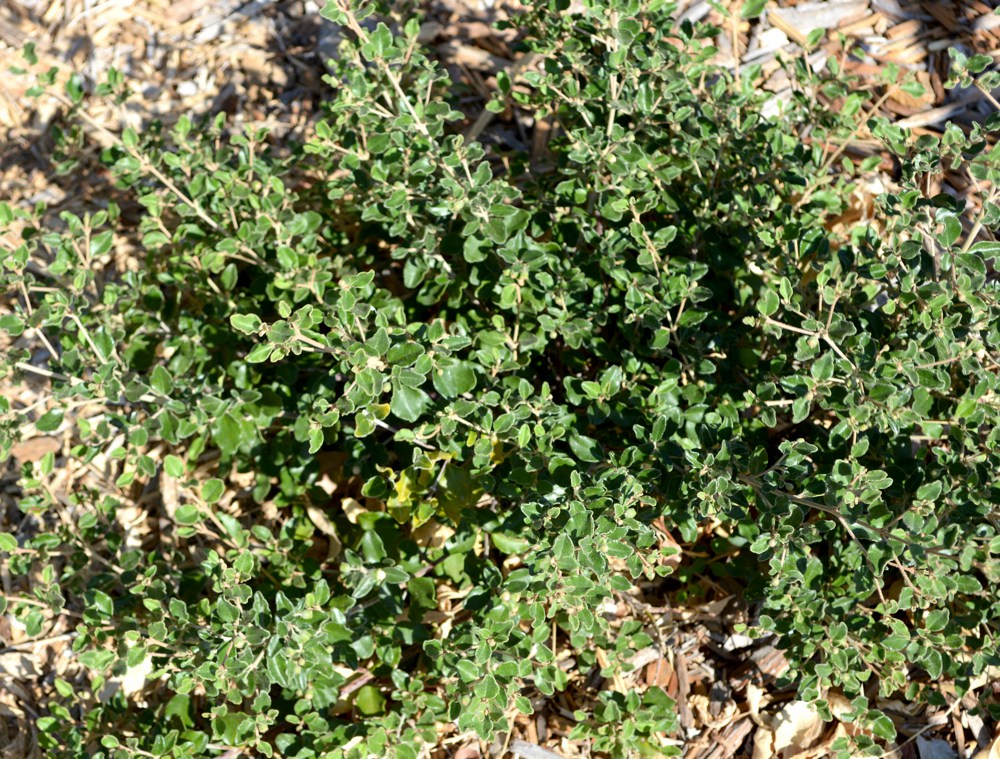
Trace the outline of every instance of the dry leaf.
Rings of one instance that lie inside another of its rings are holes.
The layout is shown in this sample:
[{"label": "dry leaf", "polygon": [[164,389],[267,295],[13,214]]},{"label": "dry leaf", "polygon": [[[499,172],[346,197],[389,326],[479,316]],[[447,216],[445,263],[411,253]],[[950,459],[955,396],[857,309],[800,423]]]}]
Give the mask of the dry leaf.
[{"label": "dry leaf", "polygon": [[760,727],[755,735],[753,759],[765,759],[765,757],[777,757],[781,759],[788,759],[813,747],[822,736],[825,726],[814,705],[804,701],[793,701],[788,703],[776,714],[770,718],[770,728]]},{"label": "dry leaf", "polygon": [[938,738],[926,738],[923,736],[918,736],[916,740],[917,751],[920,759],[957,759],[958,754],[955,748],[945,740]]},{"label": "dry leaf", "polygon": [[732,652],[750,647],[755,643],[757,639],[745,634],[736,633],[732,633],[723,641],[723,648],[727,651]]},{"label": "dry leaf", "polygon": [[315,484],[324,491],[329,496],[333,495],[337,488],[337,483],[330,477],[328,473],[323,472]]},{"label": "dry leaf", "polygon": [[342,548],[342,543],[337,535],[336,528],[323,511],[307,500],[306,506],[306,510],[310,519],[317,528],[325,535],[329,537],[329,547],[327,556],[328,560],[334,560],[340,555]]},{"label": "dry leaf", "polygon": [[152,659],[146,656],[139,664],[128,667],[125,674],[121,679],[121,687],[123,692],[127,695],[131,695],[140,691],[145,685],[146,679],[153,669]]},{"label": "dry leaf", "polygon": [[317,454],[316,459],[321,474],[316,483],[322,490],[332,497],[344,479],[344,466],[347,456],[342,452],[324,452]]},{"label": "dry leaf", "polygon": [[175,522],[175,514],[181,503],[176,478],[167,476],[165,472],[160,475],[160,489],[162,506],[167,517],[171,522]]},{"label": "dry leaf", "polygon": [[675,551],[662,559],[661,563],[676,571],[682,561],[682,548],[669,531],[662,517],[653,521],[652,526],[657,529],[659,536],[659,545],[662,550]]},{"label": "dry leaf", "polygon": [[455,530],[449,526],[441,523],[434,519],[431,519],[413,531],[411,536],[418,545],[428,548],[439,548],[443,547],[447,540],[455,534]]},{"label": "dry leaf", "polygon": [[771,731],[759,726],[754,736],[752,759],[772,759],[775,757],[774,742],[774,735]]},{"label": "dry leaf", "polygon": [[995,738],[990,746],[982,749],[974,755],[973,759],[1000,759],[1000,733]]},{"label": "dry leaf", "polygon": [[760,727],[765,729],[770,730],[770,715],[761,715],[760,711],[768,704],[769,698],[764,690],[754,682],[751,681],[746,684],[746,697],[752,721]]},{"label": "dry leaf", "polygon": [[785,705],[774,718],[773,725],[775,733],[775,748],[785,756],[811,747],[823,733],[825,725],[813,704],[802,701],[794,701]]},{"label": "dry leaf", "polygon": [[713,701],[708,695],[694,694],[689,697],[689,704],[695,715],[696,723],[707,728],[717,730],[724,728],[731,723],[738,713],[737,704],[731,700],[727,700],[719,704],[717,715],[713,713]]},{"label": "dry leaf", "polygon": [[0,656],[0,672],[8,677],[20,680],[33,679],[41,675],[38,665],[37,657],[32,653],[12,652]]},{"label": "dry leaf", "polygon": [[359,515],[368,511],[358,500],[350,497],[344,497],[341,502],[341,507],[348,521],[353,524],[357,524]]},{"label": "dry leaf", "polygon": [[136,504],[120,505],[115,511],[114,515],[115,519],[122,528],[125,538],[125,547],[132,549],[140,549],[146,536],[150,531],[147,522],[147,511]]},{"label": "dry leaf", "polygon": [[39,462],[47,453],[57,453],[61,448],[61,444],[59,440],[53,437],[45,436],[26,439],[12,446],[11,455],[20,462]]},{"label": "dry leaf", "polygon": [[844,722],[846,717],[854,712],[854,707],[848,698],[838,691],[832,691],[827,694],[826,699],[832,714],[837,720]]}]

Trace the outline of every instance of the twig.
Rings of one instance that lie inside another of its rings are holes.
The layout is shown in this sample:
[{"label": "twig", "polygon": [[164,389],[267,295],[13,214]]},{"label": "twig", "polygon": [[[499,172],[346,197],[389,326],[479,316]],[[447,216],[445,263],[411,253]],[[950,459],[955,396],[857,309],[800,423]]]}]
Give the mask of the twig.
[{"label": "twig", "polygon": [[[926,546],[910,540],[861,520],[854,520],[855,524],[873,533],[886,540],[895,541],[904,545],[911,549],[918,549],[927,553],[957,561],[957,555],[943,546]],[[827,514],[839,520],[846,519],[845,515],[837,509],[802,496],[781,492],[775,495],[786,498],[789,502]],[[737,475],[738,481],[752,488],[757,494],[762,496],[764,486],[759,480],[748,475]]]},{"label": "twig", "polygon": [[[396,434],[400,431],[395,427],[381,420],[376,419],[374,422],[375,426],[386,430],[394,434]],[[436,450],[434,447],[415,437],[412,441],[414,444],[426,450]]]},{"label": "twig", "polygon": [[[142,169],[152,175],[180,200],[191,208],[199,218],[203,220],[212,230],[218,231],[223,228],[218,222],[205,212],[203,208],[192,198],[186,194],[168,177],[144,155],[125,144],[121,137],[97,121],[81,108],[77,113],[83,121],[102,134],[111,139],[114,144],[124,150],[132,157],[139,161]],[[247,259],[233,254],[225,254],[231,257],[249,263],[267,268],[267,264],[244,242],[240,242],[241,247],[248,255]],[[77,107],[70,99],[54,91],[51,95],[57,100],[71,109]]]},{"label": "twig", "polygon": [[0,655],[10,652],[18,651],[28,649],[37,646],[60,642],[73,639],[78,637],[79,633],[75,631],[66,633],[45,638],[35,639],[26,641],[8,646],[0,650]]},{"label": "twig", "polygon": [[802,207],[819,187],[823,178],[836,161],[844,152],[853,139],[874,115],[890,96],[893,90],[891,86],[886,88],[886,92],[875,102],[864,119],[859,119],[857,124],[837,150],[832,153],[826,160],[818,173],[818,179],[810,185],[796,203],[796,208]]},{"label": "twig", "polygon": [[[84,379],[72,377],[24,362],[17,362],[14,366],[22,371],[42,376],[47,378],[69,383],[75,387],[87,383]],[[147,403],[155,403],[163,400],[156,396],[149,394],[145,394],[138,399],[138,402]]]}]

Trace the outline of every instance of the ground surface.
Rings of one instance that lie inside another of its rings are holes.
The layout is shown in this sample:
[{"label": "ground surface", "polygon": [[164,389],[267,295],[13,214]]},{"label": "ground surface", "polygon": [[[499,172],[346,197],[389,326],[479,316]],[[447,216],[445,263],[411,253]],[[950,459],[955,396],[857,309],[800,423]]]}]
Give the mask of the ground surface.
[{"label": "ground surface", "polygon": [[[323,61],[335,47],[335,32],[321,20],[315,2],[244,2],[240,0],[7,0],[0,4],[0,68],[19,64],[24,43],[33,41],[42,62],[81,72],[93,83],[116,67],[143,99],[135,108],[89,112],[94,119],[113,130],[159,118],[168,124],[184,113],[226,112],[237,122],[268,126],[283,139],[307,132],[325,95]],[[761,63],[766,87],[782,98],[790,86],[775,57],[799,55],[812,29],[827,30],[807,60],[816,68],[831,54],[873,83],[889,63],[913,72],[928,92],[918,98],[893,88],[882,101],[879,111],[916,130],[939,131],[948,119],[964,122],[983,118],[991,108],[978,92],[944,92],[949,47],[1000,55],[1000,18],[980,1],[842,0],[770,3],[763,19],[732,25],[704,0],[680,0],[681,17],[718,23],[720,57],[735,70]],[[616,612],[622,617],[636,616],[655,629],[671,655],[640,651],[636,681],[662,686],[679,701],[686,757],[819,757],[849,726],[822,724],[808,707],[774,685],[786,665],[780,652],[734,632],[734,625],[748,618],[733,589],[717,584],[707,571],[691,600],[654,594]],[[543,161],[550,126],[512,113],[483,117],[482,105],[496,86],[496,71],[520,64],[509,38],[491,29],[490,22],[505,12],[502,5],[483,0],[442,0],[428,4],[422,35],[453,75],[469,85],[467,133],[485,141],[519,145]],[[47,202],[53,210],[83,211],[101,203],[102,177],[82,174],[58,177],[47,157],[47,126],[59,119],[59,103],[29,100],[18,77],[0,76],[0,199],[20,203]],[[6,617],[0,617],[0,757],[39,756],[35,726],[54,675],[72,681],[79,669],[69,651],[76,619],[70,611],[47,620],[43,636],[30,639]],[[897,702],[877,704],[893,717],[902,738],[887,756],[927,759],[958,757],[1000,758],[997,726],[970,712],[974,696],[936,709]],[[568,740],[573,710],[583,705],[584,686],[560,696],[546,713],[518,721],[507,738],[506,751],[532,759],[589,756],[588,748]],[[132,539],[155,551],[156,524],[177,497],[155,483],[117,496],[132,504],[118,515]],[[84,481],[103,489],[114,489],[115,462],[96,460],[84,468],[59,467],[49,486],[64,495]],[[50,452],[67,453],[71,440],[42,434],[19,445],[7,471]],[[488,746],[443,732],[438,756],[473,757],[503,754],[504,745]],[[0,389],[11,401],[41,414],[45,381]],[[16,532],[22,517],[9,476],[0,500],[0,531]],[[14,579],[0,566],[4,594],[11,599],[32,599],[32,580]],[[849,150],[860,155],[878,150],[877,144],[860,133]],[[122,249],[107,259],[108,270],[134,264],[129,251]],[[938,189],[962,195],[968,190],[957,177],[944,176]],[[848,58],[841,39],[864,48],[864,57]],[[848,224],[864,215],[867,199],[860,196],[855,216],[841,220]],[[626,688],[632,683],[612,682],[600,687]],[[281,515],[264,510],[263,519],[280,520]],[[742,0],[724,0],[723,6],[739,8]]]}]

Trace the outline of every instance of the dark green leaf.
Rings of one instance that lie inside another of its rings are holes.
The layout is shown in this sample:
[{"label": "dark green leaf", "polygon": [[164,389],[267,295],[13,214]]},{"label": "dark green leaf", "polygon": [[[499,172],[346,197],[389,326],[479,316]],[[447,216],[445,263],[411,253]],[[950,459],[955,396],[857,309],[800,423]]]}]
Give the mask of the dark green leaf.
[{"label": "dark green leaf", "polygon": [[240,617],[240,608],[221,596],[217,601],[216,606],[216,612],[220,620],[227,623],[236,622]]},{"label": "dark green leaf", "polygon": [[430,398],[423,390],[396,383],[393,386],[392,398],[390,407],[393,414],[403,420],[413,422],[423,415],[430,403]]},{"label": "dark green leaf", "polygon": [[451,361],[442,362],[432,374],[433,385],[437,391],[447,398],[454,398],[472,391],[476,386],[476,376],[471,366],[464,362]]}]

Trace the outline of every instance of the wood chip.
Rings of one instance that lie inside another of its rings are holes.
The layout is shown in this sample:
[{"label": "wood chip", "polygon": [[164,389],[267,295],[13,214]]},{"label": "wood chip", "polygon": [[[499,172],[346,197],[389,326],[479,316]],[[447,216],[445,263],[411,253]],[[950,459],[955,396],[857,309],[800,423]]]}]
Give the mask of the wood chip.
[{"label": "wood chip", "polygon": [[928,110],[922,113],[897,121],[894,125],[903,128],[908,128],[934,126],[942,125],[945,121],[966,111],[970,104],[977,102],[981,99],[981,95],[977,92],[968,95],[956,102]]},{"label": "wood chip", "polygon": [[887,59],[896,63],[911,66],[917,64],[926,59],[928,52],[925,46],[919,44],[915,44],[897,52]]},{"label": "wood chip", "polygon": [[868,0],[830,0],[826,2],[814,2],[800,3],[790,8],[769,8],[768,19],[772,25],[780,29],[800,45],[806,44],[809,33],[816,29],[829,30],[865,17],[869,12]]},{"label": "wood chip", "polygon": [[210,12],[200,31],[194,36],[194,43],[201,45],[211,42],[221,35],[228,20],[234,19],[240,24],[253,18],[266,8],[268,4],[262,0],[253,0],[249,2],[242,0],[221,0],[221,2],[214,2],[209,4]]},{"label": "wood chip", "polygon": [[918,44],[917,37],[899,37],[881,44],[873,45],[872,50],[872,56],[878,60],[882,60],[895,55],[901,51]]},{"label": "wood chip", "polygon": [[923,25],[921,21],[917,19],[912,19],[893,26],[887,30],[884,36],[890,40],[896,40],[901,38],[914,37],[922,31]]},{"label": "wood chip", "polygon": [[906,0],[902,3],[897,0],[871,0],[872,7],[890,18],[903,20],[908,19],[919,18],[926,19],[930,17],[927,14],[919,12],[912,3]]},{"label": "wood chip", "polygon": [[173,0],[165,12],[166,17],[170,20],[176,23],[182,23],[190,19],[201,11],[206,10],[216,3],[211,0]]},{"label": "wood chip", "polygon": [[753,722],[748,717],[731,723],[722,730],[710,736],[713,744],[708,748],[707,752],[699,754],[699,759],[729,759],[738,755],[740,748],[744,743],[747,737],[754,728]]},{"label": "wood chip", "polygon": [[873,34],[877,25],[886,18],[882,14],[878,13],[872,13],[852,22],[845,22],[838,26],[837,30],[845,35],[858,37]]},{"label": "wood chip", "polygon": [[445,60],[478,70],[494,73],[511,65],[511,61],[491,54],[480,48],[465,44],[458,41],[453,40],[437,46],[437,51]]},{"label": "wood chip", "polygon": [[971,25],[973,32],[984,32],[996,29],[1000,26],[1000,16],[993,12],[989,12],[974,19]]},{"label": "wood chip", "polygon": [[925,11],[952,33],[959,31],[960,25],[956,17],[956,9],[953,4],[939,0],[933,0],[930,2],[925,1],[921,5]]},{"label": "wood chip", "polygon": [[524,759],[564,759],[560,755],[548,749],[538,745],[529,743],[525,740],[515,739],[510,742],[508,748],[513,754]]},{"label": "wood chip", "polygon": [[690,694],[690,689],[688,667],[687,660],[683,653],[677,652],[675,656],[675,668],[678,684],[677,704],[679,712],[680,722],[686,733],[690,733],[694,728],[694,723],[688,703],[688,698]]},{"label": "wood chip", "polygon": [[919,71],[916,75],[916,80],[924,89],[923,95],[918,96],[912,95],[899,87],[893,87],[890,99],[910,108],[917,109],[922,109],[928,106],[934,102],[935,96],[931,81],[930,75],[925,71]]},{"label": "wood chip", "polygon": [[7,18],[0,17],[0,40],[13,49],[18,50],[22,48],[26,40],[26,33],[17,25]]},{"label": "wood chip", "polygon": [[653,686],[662,688],[669,693],[669,689],[671,682],[675,680],[674,671],[667,660],[661,657],[656,660],[647,666],[644,676],[644,680],[647,686]]}]

